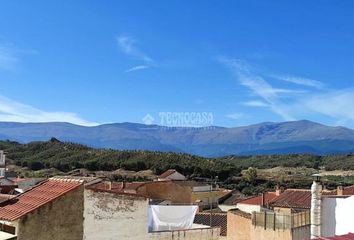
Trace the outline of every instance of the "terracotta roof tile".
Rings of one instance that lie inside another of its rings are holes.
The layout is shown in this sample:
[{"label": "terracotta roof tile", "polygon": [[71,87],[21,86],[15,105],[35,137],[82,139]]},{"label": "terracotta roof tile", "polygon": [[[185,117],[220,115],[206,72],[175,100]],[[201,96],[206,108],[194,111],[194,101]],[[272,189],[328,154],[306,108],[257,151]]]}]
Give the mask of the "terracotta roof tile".
[{"label": "terracotta roof tile", "polygon": [[348,187],[344,187],[343,190],[343,195],[354,195],[354,186],[350,186]]},{"label": "terracotta roof tile", "polygon": [[[262,194],[257,196],[256,196],[245,199],[237,202],[238,203],[242,204],[257,205],[262,205]],[[265,195],[265,203],[269,203],[270,202],[276,197],[276,193],[274,192],[266,192]]]},{"label": "terracotta roof tile", "polygon": [[338,236],[328,237],[324,237],[316,238],[316,240],[354,240],[354,235],[353,233],[349,233],[347,234]]},{"label": "terracotta roof tile", "polygon": [[298,208],[304,208],[308,209],[311,208],[311,191],[306,189],[287,189],[285,191],[270,202],[270,205],[274,207]]},{"label": "terracotta roof tile", "polygon": [[48,203],[53,201],[59,197],[78,187],[83,184],[82,181],[66,179],[66,180],[53,179],[49,179],[43,182],[29,190],[1,204],[0,209],[0,220],[14,221],[22,217],[40,207]]},{"label": "terracotta roof tile", "polygon": [[[273,207],[298,208],[309,209],[311,208],[311,191],[308,189],[288,189],[271,201],[270,204]],[[322,195],[336,195],[335,191],[331,191],[325,190],[322,193]]]}]

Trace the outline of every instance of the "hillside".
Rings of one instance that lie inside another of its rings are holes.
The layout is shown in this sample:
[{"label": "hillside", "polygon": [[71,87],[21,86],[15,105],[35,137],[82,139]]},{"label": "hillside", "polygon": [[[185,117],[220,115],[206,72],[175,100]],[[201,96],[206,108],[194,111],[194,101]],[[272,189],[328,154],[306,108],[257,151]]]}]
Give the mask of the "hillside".
[{"label": "hillside", "polygon": [[171,151],[198,155],[208,157],[218,157],[236,154],[240,155],[305,153],[314,154],[347,153],[354,150],[354,130],[342,127],[332,127],[304,120],[299,121],[276,123],[262,123],[248,126],[231,128],[216,127],[202,128],[188,128],[176,127],[172,128],[155,125],[148,125],[133,123],[125,123],[105,124],[93,127],[87,127],[65,123],[28,123],[0,122],[0,139],[27,143],[33,141],[45,141],[53,136],[63,141],[75,142],[98,148],[108,148],[120,150],[145,150],[169,152]]},{"label": "hillside", "polygon": [[[7,141],[0,141],[0,149],[5,150],[10,163],[15,164],[21,175],[25,172],[28,176],[45,177],[60,174],[70,174],[73,170],[84,169],[91,172],[100,173],[105,172],[104,176],[112,176],[117,180],[125,179],[128,172],[133,171],[129,175],[137,176],[147,170],[151,170],[149,175],[161,173],[170,168],[174,168],[193,179],[213,179],[217,176],[223,186],[237,189],[246,194],[252,194],[272,189],[279,183],[287,187],[309,187],[311,183],[311,174],[318,172],[318,169],[337,170],[335,174],[322,170],[323,175],[329,180],[328,184],[334,186],[340,181],[352,185],[354,180],[351,175],[344,178],[338,172],[345,170],[354,170],[354,155],[338,155],[320,156],[305,154],[266,155],[244,156],[230,156],[219,158],[206,158],[193,155],[169,152],[147,151],[124,151],[108,149],[95,149],[79,144],[61,142],[53,137],[50,141],[42,142],[34,142],[23,144]],[[245,172],[250,167],[258,168],[259,174],[255,181],[250,182],[241,177],[241,171]],[[140,180],[129,177],[125,180]]]}]

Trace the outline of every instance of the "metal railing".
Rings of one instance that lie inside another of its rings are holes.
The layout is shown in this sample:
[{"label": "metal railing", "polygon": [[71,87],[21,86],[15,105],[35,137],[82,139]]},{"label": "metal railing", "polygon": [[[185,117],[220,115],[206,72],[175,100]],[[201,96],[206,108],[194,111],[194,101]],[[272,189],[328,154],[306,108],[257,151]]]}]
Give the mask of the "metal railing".
[{"label": "metal railing", "polygon": [[264,227],[264,229],[274,229],[272,230],[281,229],[288,229],[300,227],[308,225],[310,225],[310,213],[311,212],[307,211],[296,213],[287,214],[285,213],[279,213],[267,211],[263,211],[265,212],[253,212],[252,215],[252,225],[255,226],[260,227]]}]

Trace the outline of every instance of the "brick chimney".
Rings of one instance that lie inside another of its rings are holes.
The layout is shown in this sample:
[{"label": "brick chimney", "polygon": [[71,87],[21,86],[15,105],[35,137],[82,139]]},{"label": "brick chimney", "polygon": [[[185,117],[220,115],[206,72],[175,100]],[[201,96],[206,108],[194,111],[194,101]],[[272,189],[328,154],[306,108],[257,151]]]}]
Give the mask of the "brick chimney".
[{"label": "brick chimney", "polygon": [[340,196],[344,195],[344,187],[342,185],[338,185],[340,186],[337,186],[337,195],[341,195]]},{"label": "brick chimney", "polygon": [[284,192],[284,187],[282,187],[278,185],[277,185],[275,190],[276,196],[278,196],[282,193]]},{"label": "brick chimney", "polygon": [[263,204],[260,206],[265,207],[266,205],[266,192],[263,192],[261,196],[261,200],[262,200],[261,204]]},{"label": "brick chimney", "polygon": [[112,190],[112,183],[113,182],[109,181],[107,183],[107,190]]}]

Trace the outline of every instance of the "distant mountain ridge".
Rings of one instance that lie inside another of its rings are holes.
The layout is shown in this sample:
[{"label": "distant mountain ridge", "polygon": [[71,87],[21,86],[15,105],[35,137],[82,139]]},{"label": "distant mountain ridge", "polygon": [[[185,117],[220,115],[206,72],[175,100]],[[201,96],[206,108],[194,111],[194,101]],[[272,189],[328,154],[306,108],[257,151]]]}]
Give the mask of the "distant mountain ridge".
[{"label": "distant mountain ridge", "polygon": [[0,122],[0,139],[18,141],[24,143],[32,141],[45,141],[53,137],[63,141],[75,142],[88,145],[93,147],[104,148],[135,150],[148,150],[169,151],[189,153],[204,156],[220,156],[236,154],[240,155],[251,154],[302,153],[324,154],[346,152],[352,152],[354,148],[354,130],[343,127],[332,127],[305,120],[275,123],[268,122],[234,128],[216,127],[201,128],[169,127],[154,125],[147,125],[136,123],[122,123],[104,124],[92,127],[88,127],[59,122],[41,123]]}]

